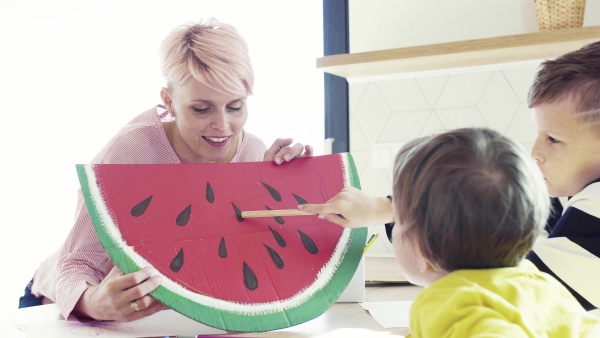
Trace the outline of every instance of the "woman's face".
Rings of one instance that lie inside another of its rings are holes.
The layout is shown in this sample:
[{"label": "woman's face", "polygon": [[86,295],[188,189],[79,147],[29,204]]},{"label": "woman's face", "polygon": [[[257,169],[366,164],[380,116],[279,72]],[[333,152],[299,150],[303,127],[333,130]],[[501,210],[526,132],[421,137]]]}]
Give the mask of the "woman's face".
[{"label": "woman's face", "polygon": [[238,139],[247,120],[247,114],[246,96],[239,96],[218,92],[193,78],[191,78],[182,85],[174,86],[170,90],[163,88],[160,93],[165,106],[175,117],[175,121],[165,124],[165,129],[172,145],[182,163],[215,162],[230,162],[237,150]]}]

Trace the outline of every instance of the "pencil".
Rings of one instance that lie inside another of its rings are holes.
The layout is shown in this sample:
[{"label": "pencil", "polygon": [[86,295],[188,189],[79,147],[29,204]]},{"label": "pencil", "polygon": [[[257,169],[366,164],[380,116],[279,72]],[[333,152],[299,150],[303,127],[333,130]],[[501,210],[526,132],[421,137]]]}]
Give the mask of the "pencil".
[{"label": "pencil", "polygon": [[365,247],[366,248],[372,244],[378,236],[378,234],[372,234],[366,244]]},{"label": "pencil", "polygon": [[316,214],[296,209],[285,209],[281,210],[270,210],[248,211],[241,211],[241,217],[244,218],[271,217],[286,216],[296,216],[311,215],[316,216]]},{"label": "pencil", "polygon": [[373,244],[377,238],[379,234],[374,234],[376,235],[372,235],[369,240],[365,246],[363,253],[363,256],[368,251]]}]

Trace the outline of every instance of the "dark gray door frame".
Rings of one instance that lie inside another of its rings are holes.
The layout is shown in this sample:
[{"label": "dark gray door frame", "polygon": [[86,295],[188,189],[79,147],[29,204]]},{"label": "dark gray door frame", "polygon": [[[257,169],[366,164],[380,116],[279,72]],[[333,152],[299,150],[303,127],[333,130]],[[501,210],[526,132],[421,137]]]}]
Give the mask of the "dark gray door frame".
[{"label": "dark gray door frame", "polygon": [[[348,83],[346,79],[326,72],[324,76],[325,132],[325,138],[333,138],[332,153],[349,152],[349,110]],[[339,54],[349,53],[349,35],[348,0],[323,0],[323,28],[324,56]]]}]

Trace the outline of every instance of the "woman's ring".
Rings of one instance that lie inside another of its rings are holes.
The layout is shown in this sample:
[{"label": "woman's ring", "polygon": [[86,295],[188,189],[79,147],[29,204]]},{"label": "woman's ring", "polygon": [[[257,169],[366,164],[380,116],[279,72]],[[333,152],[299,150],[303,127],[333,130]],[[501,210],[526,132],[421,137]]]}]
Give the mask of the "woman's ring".
[{"label": "woman's ring", "polygon": [[130,305],[134,310],[135,311],[140,311],[140,309],[136,301],[137,300],[135,300],[131,302]]}]

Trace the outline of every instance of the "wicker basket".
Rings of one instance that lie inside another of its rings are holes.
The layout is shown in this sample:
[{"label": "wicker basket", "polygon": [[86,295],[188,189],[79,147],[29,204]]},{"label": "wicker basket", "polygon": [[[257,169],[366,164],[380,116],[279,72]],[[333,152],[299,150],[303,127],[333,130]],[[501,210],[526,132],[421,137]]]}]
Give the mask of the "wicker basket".
[{"label": "wicker basket", "polygon": [[536,16],[540,31],[555,30],[582,27],[583,23],[586,0],[534,0],[536,12]]}]

